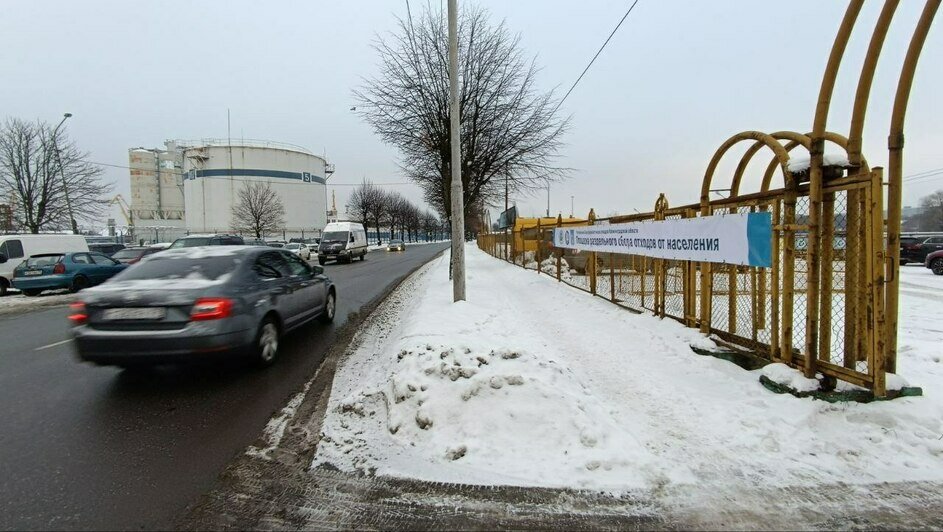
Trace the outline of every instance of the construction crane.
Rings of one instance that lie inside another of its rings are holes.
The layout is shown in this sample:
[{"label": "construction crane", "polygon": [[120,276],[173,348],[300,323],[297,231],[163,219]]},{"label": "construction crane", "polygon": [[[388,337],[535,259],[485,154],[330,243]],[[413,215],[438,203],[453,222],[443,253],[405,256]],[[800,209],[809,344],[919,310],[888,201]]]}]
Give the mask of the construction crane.
[{"label": "construction crane", "polygon": [[134,232],[134,227],[133,212],[128,204],[121,194],[117,194],[109,203],[111,205],[115,205],[117,204],[125,220],[128,227],[128,233],[133,236]]}]

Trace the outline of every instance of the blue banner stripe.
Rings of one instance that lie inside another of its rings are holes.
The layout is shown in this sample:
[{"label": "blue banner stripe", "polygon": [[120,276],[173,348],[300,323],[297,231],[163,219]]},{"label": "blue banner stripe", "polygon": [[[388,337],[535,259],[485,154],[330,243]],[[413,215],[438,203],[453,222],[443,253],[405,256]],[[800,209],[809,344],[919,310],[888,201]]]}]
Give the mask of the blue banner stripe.
[{"label": "blue banner stripe", "polygon": [[748,252],[748,261],[750,266],[767,267],[772,267],[772,222],[771,213],[767,212],[748,213],[747,228]]},{"label": "blue banner stripe", "polygon": [[246,177],[250,176],[255,177],[268,177],[289,179],[326,184],[325,178],[304,172],[293,172],[257,169],[209,169],[207,170],[195,170],[195,177],[228,177],[233,176]]}]

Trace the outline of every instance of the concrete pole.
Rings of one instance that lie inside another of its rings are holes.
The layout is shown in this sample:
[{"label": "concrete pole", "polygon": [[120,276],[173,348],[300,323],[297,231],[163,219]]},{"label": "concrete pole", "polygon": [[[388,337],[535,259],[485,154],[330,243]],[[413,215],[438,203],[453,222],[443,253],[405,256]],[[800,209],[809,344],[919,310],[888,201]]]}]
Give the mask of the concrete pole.
[{"label": "concrete pole", "polygon": [[458,66],[457,7],[457,0],[449,0],[448,7],[449,55],[450,87],[451,102],[450,107],[451,169],[452,178],[451,187],[451,213],[453,281],[453,301],[462,301],[466,300],[464,242],[464,220],[463,189],[461,173],[460,132],[460,112]]}]

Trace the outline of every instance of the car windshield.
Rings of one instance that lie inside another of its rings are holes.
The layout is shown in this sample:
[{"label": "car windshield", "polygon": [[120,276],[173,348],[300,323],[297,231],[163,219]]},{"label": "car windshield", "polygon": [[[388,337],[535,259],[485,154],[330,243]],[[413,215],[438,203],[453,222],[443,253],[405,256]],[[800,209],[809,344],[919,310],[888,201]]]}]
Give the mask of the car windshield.
[{"label": "car windshield", "polygon": [[194,247],[201,246],[205,246],[210,244],[211,238],[209,237],[188,237],[178,239],[169,247],[173,248]]},{"label": "car windshield", "polygon": [[321,243],[344,242],[348,240],[348,231],[333,231],[325,233],[324,234],[321,239]]},{"label": "car windshield", "polygon": [[195,258],[189,258],[158,255],[125,270],[113,279],[122,281],[144,279],[196,279],[217,280],[222,276],[235,270],[242,259],[239,255],[229,255]]},{"label": "car windshield", "polygon": [[142,254],[144,250],[142,249],[125,248],[125,249],[119,251],[112,255],[112,258],[117,259],[122,259],[135,258]]},{"label": "car windshield", "polygon": [[402,244],[404,242],[401,240],[390,240],[389,244],[390,243],[392,245]]},{"label": "car windshield", "polygon": [[29,267],[38,267],[55,264],[59,262],[64,255],[58,254],[53,255],[46,255],[30,257],[24,264]]},{"label": "car windshield", "polygon": [[288,249],[300,249],[301,247],[301,245],[296,243],[291,243],[286,246],[284,246]]}]

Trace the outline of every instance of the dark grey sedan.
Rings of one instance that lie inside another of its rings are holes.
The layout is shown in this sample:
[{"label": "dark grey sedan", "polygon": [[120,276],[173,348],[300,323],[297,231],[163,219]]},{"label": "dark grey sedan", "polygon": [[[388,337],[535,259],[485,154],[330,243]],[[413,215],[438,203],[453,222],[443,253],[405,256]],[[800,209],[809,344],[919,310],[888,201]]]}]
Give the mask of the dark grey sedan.
[{"label": "dark grey sedan", "polygon": [[248,354],[260,365],[267,366],[275,360],[282,335],[314,319],[332,322],[336,307],[336,289],[321,267],[310,265],[289,251],[255,246],[215,246],[171,249],[146,258],[100,286],[83,292],[83,300],[72,305],[74,344],[80,359],[103,365],[133,366],[175,362],[199,361],[214,355]]}]

